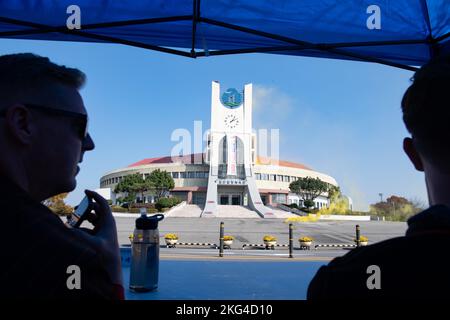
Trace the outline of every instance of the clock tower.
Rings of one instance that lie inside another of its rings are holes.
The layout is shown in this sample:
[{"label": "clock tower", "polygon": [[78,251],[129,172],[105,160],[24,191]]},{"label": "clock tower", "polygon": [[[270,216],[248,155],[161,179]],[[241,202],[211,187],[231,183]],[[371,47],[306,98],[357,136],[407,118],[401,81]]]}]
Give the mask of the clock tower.
[{"label": "clock tower", "polygon": [[247,206],[262,217],[274,217],[270,209],[263,205],[259,192],[256,186],[253,169],[256,159],[256,136],[252,131],[252,84],[245,85],[243,92],[231,88],[221,93],[219,82],[213,80],[212,85],[211,110],[211,127],[207,143],[206,160],[210,165],[206,201],[202,216],[216,216],[218,205],[236,205]]}]

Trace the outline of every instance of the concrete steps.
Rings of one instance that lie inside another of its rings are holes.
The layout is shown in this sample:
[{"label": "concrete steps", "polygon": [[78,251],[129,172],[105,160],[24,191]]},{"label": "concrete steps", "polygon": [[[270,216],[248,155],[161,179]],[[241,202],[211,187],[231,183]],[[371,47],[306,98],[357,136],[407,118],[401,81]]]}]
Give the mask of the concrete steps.
[{"label": "concrete steps", "polygon": [[217,208],[218,208],[217,212],[216,217],[223,218],[262,218],[256,212],[244,206],[228,205],[218,205]]},{"label": "concrete steps", "polygon": [[201,206],[189,204],[174,209],[164,215],[167,217],[196,217],[196,218],[200,217],[202,210]]}]

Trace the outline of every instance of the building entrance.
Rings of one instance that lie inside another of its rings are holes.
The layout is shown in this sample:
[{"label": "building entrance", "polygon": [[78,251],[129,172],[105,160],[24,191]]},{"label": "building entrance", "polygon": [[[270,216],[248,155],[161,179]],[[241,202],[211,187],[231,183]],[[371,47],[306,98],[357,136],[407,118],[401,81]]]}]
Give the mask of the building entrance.
[{"label": "building entrance", "polygon": [[242,205],[242,195],[240,194],[220,194],[219,197],[219,204],[222,205]]}]

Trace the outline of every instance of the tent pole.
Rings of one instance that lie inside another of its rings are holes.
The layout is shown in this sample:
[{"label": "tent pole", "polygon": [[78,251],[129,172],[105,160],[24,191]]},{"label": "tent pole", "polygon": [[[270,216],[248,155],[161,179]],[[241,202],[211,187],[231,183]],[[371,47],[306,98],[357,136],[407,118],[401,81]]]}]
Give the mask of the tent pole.
[{"label": "tent pole", "polygon": [[192,39],[191,52],[191,56],[192,58],[196,58],[195,44],[196,38],[196,28],[199,16],[200,16],[200,0],[193,0],[193,6],[192,25]]},{"label": "tent pole", "polygon": [[[74,35],[82,37],[104,41],[114,43],[116,43],[147,49],[188,57],[192,57],[189,53],[179,50],[162,47],[118,38],[102,35],[95,34],[87,32],[76,30],[68,30],[67,27],[49,27],[51,26],[36,23],[0,17],[0,22],[6,22],[24,26],[29,26],[38,29],[39,31],[43,29],[48,30],[48,29],[59,30],[57,31],[49,31],[52,32],[57,32],[61,33]],[[4,34],[0,33],[0,37]],[[10,21],[14,20],[14,22]]]},{"label": "tent pole", "polygon": [[[226,28],[256,35],[268,38],[298,45],[308,49],[310,48],[314,48],[314,44],[304,41],[290,38],[265,32],[243,27],[230,24],[219,21],[206,18],[199,18],[200,21],[214,25],[220,26]],[[363,61],[368,61],[395,67],[405,69],[411,71],[417,71],[418,68],[405,65],[376,58],[354,53],[351,53],[343,50],[331,48],[324,48],[316,47],[317,50],[330,52],[338,55],[351,57]]]},{"label": "tent pole", "polygon": [[[0,22],[24,26],[28,26],[34,29],[29,29],[13,31],[0,32],[0,37],[14,36],[23,35],[40,34],[54,32],[61,32],[68,29],[66,26],[48,26],[47,28],[41,27],[43,28],[37,27],[35,23],[4,17],[0,17]],[[83,25],[82,28],[83,30],[103,28],[113,27],[128,26],[146,24],[180,21],[188,20],[192,19],[192,16],[189,15],[185,16],[178,16],[159,18],[142,19],[110,22],[105,23],[89,24]]]}]

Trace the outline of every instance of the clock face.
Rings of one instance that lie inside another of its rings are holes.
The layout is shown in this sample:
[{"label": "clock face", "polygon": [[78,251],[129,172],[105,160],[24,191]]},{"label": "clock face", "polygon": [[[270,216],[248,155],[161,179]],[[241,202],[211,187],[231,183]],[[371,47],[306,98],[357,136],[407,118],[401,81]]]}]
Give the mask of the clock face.
[{"label": "clock face", "polygon": [[233,115],[227,115],[224,120],[226,127],[230,128],[234,128],[238,126],[239,122],[239,120],[237,116]]}]

